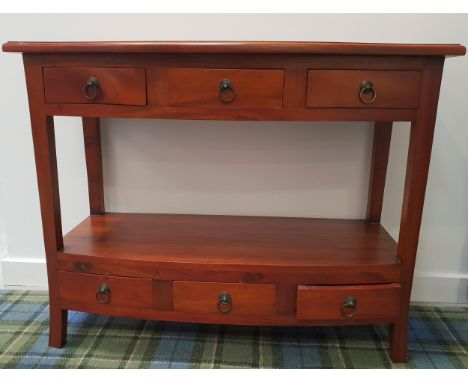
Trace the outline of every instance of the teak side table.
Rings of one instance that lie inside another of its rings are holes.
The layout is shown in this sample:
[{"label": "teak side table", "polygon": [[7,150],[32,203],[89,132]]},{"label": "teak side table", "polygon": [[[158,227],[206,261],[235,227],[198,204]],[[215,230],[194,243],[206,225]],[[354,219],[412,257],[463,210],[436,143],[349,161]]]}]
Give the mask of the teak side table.
[{"label": "teak side table", "polygon": [[[435,123],[440,84],[445,57],[466,54],[462,45],[423,45],[286,42],[8,42],[3,45],[4,52],[21,52],[24,60],[37,172],[47,263],[50,300],[50,346],[62,347],[66,340],[68,309],[100,314],[172,321],[256,325],[321,325],[390,324],[390,355],[394,362],[406,362],[408,309]],[[100,117],[270,121],[375,121],[367,216],[365,220],[113,213],[105,213],[99,121]],[[53,116],[82,116],[89,190],[90,216],[66,235],[62,235]],[[393,121],[411,121],[411,129],[399,240],[397,244],[380,224],[386,172]]]}]

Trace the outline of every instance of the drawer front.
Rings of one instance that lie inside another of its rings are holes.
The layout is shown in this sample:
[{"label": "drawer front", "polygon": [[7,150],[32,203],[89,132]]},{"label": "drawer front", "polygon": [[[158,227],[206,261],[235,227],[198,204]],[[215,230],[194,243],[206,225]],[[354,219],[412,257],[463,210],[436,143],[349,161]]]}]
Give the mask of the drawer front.
[{"label": "drawer front", "polygon": [[107,276],[61,271],[59,274],[60,295],[63,300],[76,303],[94,303],[106,306],[118,306],[151,307],[153,304],[153,285],[151,279]]},{"label": "drawer front", "polygon": [[230,283],[200,282],[188,282],[176,281],[173,288],[174,308],[175,311],[197,313],[210,313],[240,315],[271,315],[276,313],[275,301],[276,299],[276,289],[274,284],[252,284]]},{"label": "drawer front", "polygon": [[335,107],[346,108],[417,108],[419,99],[419,90],[421,79],[421,73],[417,71],[384,71],[362,70],[309,70],[307,86],[307,107],[312,108],[318,107],[329,108]]},{"label": "drawer front", "polygon": [[383,285],[323,286],[298,286],[297,295],[297,320],[338,320],[383,318],[384,319],[397,317],[399,309],[401,288],[399,284],[381,284]]},{"label": "drawer front", "polygon": [[146,79],[145,68],[45,68],[43,70],[46,103],[63,104],[61,103],[80,104],[86,103],[103,104],[130,105],[146,105]]},{"label": "drawer front", "polygon": [[166,97],[166,104],[172,106],[194,106],[217,107],[243,107],[252,108],[281,107],[283,90],[283,70],[213,69],[184,68],[173,68],[167,70],[165,75]]}]

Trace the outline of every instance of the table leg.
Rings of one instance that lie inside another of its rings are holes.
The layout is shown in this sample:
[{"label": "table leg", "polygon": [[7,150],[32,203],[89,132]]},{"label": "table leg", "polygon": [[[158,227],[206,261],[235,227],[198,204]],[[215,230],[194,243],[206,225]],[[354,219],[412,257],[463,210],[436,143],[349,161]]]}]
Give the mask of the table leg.
[{"label": "table leg", "polygon": [[399,319],[390,326],[391,338],[391,357],[394,362],[404,362],[408,359],[407,340],[409,305],[412,286],[414,269],[427,182],[436,117],[438,99],[444,59],[429,61],[423,73],[423,79],[417,116],[415,121],[411,123],[411,128],[403,202],[398,247],[398,258],[401,263],[402,270],[401,275],[402,293]]},{"label": "table leg", "polygon": [[85,149],[85,153],[87,170],[90,211],[91,215],[97,215],[104,214],[105,210],[104,201],[103,178],[102,163],[100,128],[100,122],[99,118],[84,117],[82,120]]},{"label": "table leg", "polygon": [[384,195],[384,191],[387,171],[393,122],[375,122],[374,130],[372,156],[372,160],[369,185],[367,215],[367,220],[372,223],[380,223]]}]

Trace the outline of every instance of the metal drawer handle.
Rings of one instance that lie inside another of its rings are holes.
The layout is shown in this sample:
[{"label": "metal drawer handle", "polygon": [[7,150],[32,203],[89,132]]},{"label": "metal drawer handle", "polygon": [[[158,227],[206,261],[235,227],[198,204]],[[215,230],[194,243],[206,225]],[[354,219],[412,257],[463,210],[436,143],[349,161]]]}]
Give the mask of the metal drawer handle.
[{"label": "metal drawer handle", "polygon": [[356,307],[357,303],[354,297],[347,297],[345,301],[341,306],[341,313],[343,317],[350,318],[354,316],[356,312]]},{"label": "metal drawer handle", "polygon": [[103,283],[104,284],[101,284],[96,295],[96,299],[99,304],[107,304],[110,302],[111,296],[111,292],[110,288],[107,284]]},{"label": "metal drawer handle", "polygon": [[231,80],[227,79],[222,79],[219,85],[219,100],[223,103],[227,104],[233,102],[235,98],[235,90]]},{"label": "metal drawer handle", "polygon": [[86,99],[90,100],[94,100],[98,98],[100,96],[101,92],[99,81],[94,77],[89,77],[83,87],[83,93]]},{"label": "metal drawer handle", "polygon": [[225,292],[222,292],[219,296],[217,304],[217,309],[220,313],[225,314],[229,314],[232,310],[232,299],[229,293]]},{"label": "metal drawer handle", "polygon": [[359,97],[362,103],[366,103],[367,104],[373,103],[376,99],[377,98],[377,94],[376,90],[372,81],[366,80],[365,80],[361,82],[360,87]]}]

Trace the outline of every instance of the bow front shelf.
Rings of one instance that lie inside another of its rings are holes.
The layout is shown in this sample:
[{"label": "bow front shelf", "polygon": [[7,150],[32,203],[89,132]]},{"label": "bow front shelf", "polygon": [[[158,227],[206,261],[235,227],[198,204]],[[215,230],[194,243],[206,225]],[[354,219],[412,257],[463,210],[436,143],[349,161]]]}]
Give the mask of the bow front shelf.
[{"label": "bow front shelf", "polygon": [[[68,310],[147,319],[230,324],[275,325],[339,325],[385,323],[390,327],[390,351],[393,362],[407,361],[407,337],[408,311],[443,65],[446,56],[465,55],[465,48],[460,45],[427,45],[291,42],[9,42],[2,45],[5,52],[22,52],[25,69],[40,197],[50,294],[50,346],[60,347],[65,344]],[[99,122],[101,117],[120,118],[139,118],[272,121],[375,121],[367,216],[361,220],[304,218],[111,213],[105,211]],[[82,116],[91,215],[66,235],[62,234],[53,116]],[[380,224],[386,172],[393,121],[411,121],[411,133],[399,239],[396,243]]]}]

